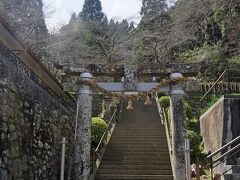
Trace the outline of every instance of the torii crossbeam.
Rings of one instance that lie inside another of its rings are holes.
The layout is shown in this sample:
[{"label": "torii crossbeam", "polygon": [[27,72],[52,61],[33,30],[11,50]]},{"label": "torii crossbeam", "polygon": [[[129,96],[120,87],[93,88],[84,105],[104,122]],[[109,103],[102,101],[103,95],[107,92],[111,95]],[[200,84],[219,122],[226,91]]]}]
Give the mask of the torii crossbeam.
[{"label": "torii crossbeam", "polygon": [[[174,72],[180,72],[182,73],[184,77],[191,77],[196,76],[199,72],[203,72],[209,64],[206,62],[202,62],[200,63],[190,63],[186,64],[182,63],[174,64],[163,64],[155,63],[141,64],[137,66],[136,67],[135,71],[138,75],[139,76],[150,76],[148,77],[167,76]],[[124,65],[112,64],[81,64],[75,63],[77,64],[55,64],[55,68],[63,70],[66,76],[80,76],[81,73],[86,72],[90,72],[95,76],[106,76],[113,77],[117,76],[119,77],[123,77],[125,72],[125,67]]]}]

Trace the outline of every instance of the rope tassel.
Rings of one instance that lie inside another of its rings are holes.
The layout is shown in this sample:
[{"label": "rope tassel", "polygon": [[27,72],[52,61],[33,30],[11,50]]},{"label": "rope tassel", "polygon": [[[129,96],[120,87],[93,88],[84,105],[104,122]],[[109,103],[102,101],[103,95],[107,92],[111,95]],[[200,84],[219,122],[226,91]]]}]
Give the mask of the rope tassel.
[{"label": "rope tassel", "polygon": [[127,110],[133,110],[134,109],[132,104],[132,100],[130,99],[129,98],[128,103]]},{"label": "rope tassel", "polygon": [[116,108],[119,103],[119,101],[117,97],[113,97],[112,100],[111,106]]},{"label": "rope tassel", "polygon": [[146,100],[144,104],[144,105],[149,106],[153,103],[150,101],[150,97],[148,96],[146,96]]}]

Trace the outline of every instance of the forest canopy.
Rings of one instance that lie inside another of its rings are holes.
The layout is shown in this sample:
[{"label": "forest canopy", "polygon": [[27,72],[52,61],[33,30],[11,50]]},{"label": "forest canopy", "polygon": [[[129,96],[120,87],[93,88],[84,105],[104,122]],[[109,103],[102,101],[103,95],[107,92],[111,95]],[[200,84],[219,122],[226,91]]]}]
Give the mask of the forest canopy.
[{"label": "forest canopy", "polygon": [[17,32],[27,45],[41,55],[42,61],[48,64],[102,63],[117,64],[131,63],[135,64],[144,63],[177,63],[208,62],[210,65],[208,70],[202,77],[212,78],[220,74],[225,68],[235,68],[240,67],[239,62],[240,56],[239,52],[240,44],[240,2],[236,0],[177,0],[174,5],[170,6],[166,0],[142,0],[142,7],[140,12],[141,20],[138,25],[127,19],[120,21],[109,19],[102,9],[102,5],[100,0],[85,0],[81,13],[73,13],[67,25],[63,25],[58,32],[49,33],[46,27],[42,1],[38,0],[26,1],[22,2],[15,0],[6,1],[0,0],[0,9],[1,15],[7,19],[12,27],[17,27]]}]

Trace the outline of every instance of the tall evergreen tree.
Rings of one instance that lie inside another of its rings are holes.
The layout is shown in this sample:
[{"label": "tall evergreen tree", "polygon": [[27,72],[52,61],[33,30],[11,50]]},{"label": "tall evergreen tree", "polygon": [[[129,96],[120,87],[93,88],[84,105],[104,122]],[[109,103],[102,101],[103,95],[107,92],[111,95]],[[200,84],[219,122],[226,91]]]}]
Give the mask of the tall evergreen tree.
[{"label": "tall evergreen tree", "polygon": [[80,16],[80,19],[84,21],[102,21],[104,17],[104,13],[102,11],[101,1],[99,0],[85,0],[84,3],[82,11],[79,16]]},{"label": "tall evergreen tree", "polygon": [[127,33],[129,29],[128,30],[129,26],[128,21],[126,19],[122,19],[124,20],[119,24],[119,29],[118,27],[119,30],[122,34]]},{"label": "tall evergreen tree", "polygon": [[152,15],[161,14],[165,12],[166,10],[167,12],[167,5],[166,0],[142,0],[142,6],[140,14],[145,16],[148,15]]},{"label": "tall evergreen tree", "polygon": [[73,23],[77,21],[77,16],[75,12],[71,15],[71,17],[69,23],[69,24]]},{"label": "tall evergreen tree", "polygon": [[104,15],[104,17],[102,21],[102,23],[106,26],[108,26],[108,19],[106,15]]}]

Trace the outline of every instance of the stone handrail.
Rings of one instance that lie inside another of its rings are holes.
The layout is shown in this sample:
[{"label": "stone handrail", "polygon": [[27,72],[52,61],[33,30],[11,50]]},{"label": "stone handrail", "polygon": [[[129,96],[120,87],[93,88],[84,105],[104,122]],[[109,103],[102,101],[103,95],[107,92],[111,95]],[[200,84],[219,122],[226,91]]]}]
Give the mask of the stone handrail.
[{"label": "stone handrail", "polygon": [[218,84],[214,86],[214,85],[213,81],[211,84],[211,82],[209,83],[199,83],[199,87],[201,92],[215,92],[213,93],[218,92],[227,92],[228,84],[231,91],[232,92],[240,92],[240,82],[229,82],[229,85],[228,82],[218,82]]},{"label": "stone handrail", "polygon": [[[106,137],[106,132],[104,132],[98,144],[96,149],[95,150],[96,154],[97,153],[99,149],[103,142],[105,135]],[[116,108],[107,126],[108,131],[111,129],[109,129],[112,124],[113,120],[115,117],[117,110]]]},{"label": "stone handrail", "polygon": [[171,140],[170,127],[167,119],[166,116],[165,110],[161,107],[160,103],[157,96],[155,98],[158,110],[162,124],[165,126],[165,130],[167,139],[168,147],[170,157],[171,165],[171,167],[173,163],[172,160],[172,144]]}]

